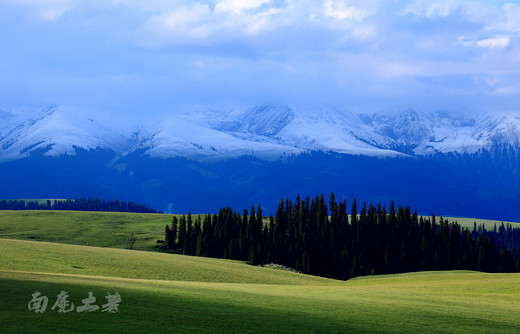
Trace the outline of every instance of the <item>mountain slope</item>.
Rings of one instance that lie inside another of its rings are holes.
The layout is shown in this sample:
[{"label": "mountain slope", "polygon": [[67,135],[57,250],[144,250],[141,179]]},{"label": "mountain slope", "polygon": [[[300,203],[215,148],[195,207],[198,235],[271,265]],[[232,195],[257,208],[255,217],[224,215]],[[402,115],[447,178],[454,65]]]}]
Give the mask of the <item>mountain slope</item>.
[{"label": "mountain slope", "polygon": [[[359,154],[372,156],[405,154],[412,155],[426,155],[442,152],[473,153],[481,149],[504,143],[514,146],[519,146],[520,134],[520,120],[502,115],[480,114],[475,115],[463,114],[451,114],[444,112],[431,113],[409,110],[400,113],[354,114],[330,107],[317,107],[301,106],[296,108],[286,107],[256,107],[225,114],[224,120],[220,121],[221,113],[206,117],[207,123],[213,128],[250,141],[274,141],[286,145],[305,149],[331,151],[342,153]],[[257,132],[253,129],[272,129],[272,131]],[[259,113],[271,117],[259,117]]]},{"label": "mountain slope", "polygon": [[7,118],[18,120],[18,124],[10,128],[4,129],[0,134],[0,160],[6,160],[29,156],[31,152],[36,151],[44,152],[48,155],[74,154],[74,146],[89,149],[99,147],[109,147],[119,152],[125,152],[132,148],[131,138],[118,131],[114,130],[104,123],[98,122],[86,115],[67,112],[56,107],[48,107],[39,112],[30,114],[25,119],[23,113],[11,113],[3,116],[2,121]]},{"label": "mountain slope", "polygon": [[375,146],[406,152],[416,155],[424,155],[442,152],[474,153],[480,149],[503,143],[518,146],[520,135],[520,122],[514,118],[498,115],[464,115],[460,114],[452,115],[445,113],[425,113],[411,110],[395,115],[362,115],[364,122],[372,128],[374,132],[382,136],[382,141],[372,141]]},{"label": "mountain slope", "polygon": [[257,106],[249,108],[216,109],[206,108],[189,110],[153,120],[130,120],[123,122],[117,119],[100,119],[92,115],[63,108],[52,107],[29,112],[25,111],[0,110],[0,161],[17,159],[38,152],[53,156],[75,153],[75,147],[86,149],[101,148],[113,150],[120,157],[135,151],[143,151],[152,156],[161,158],[179,156],[201,160],[236,157],[244,155],[253,155],[263,159],[270,159],[289,154],[296,154],[313,150],[372,156],[417,156],[451,152],[471,153],[503,143],[516,147],[520,146],[520,120],[502,115],[432,113],[410,110],[399,113],[355,114],[334,107],[292,106]]}]

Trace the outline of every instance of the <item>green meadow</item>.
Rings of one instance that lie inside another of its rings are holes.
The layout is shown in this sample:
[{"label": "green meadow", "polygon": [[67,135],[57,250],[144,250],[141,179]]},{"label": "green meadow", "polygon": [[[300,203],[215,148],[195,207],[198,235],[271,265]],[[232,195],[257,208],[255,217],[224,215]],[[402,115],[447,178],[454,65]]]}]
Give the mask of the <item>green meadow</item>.
[{"label": "green meadow", "polygon": [[46,241],[51,242],[117,248],[128,248],[144,250],[153,250],[158,239],[163,239],[165,225],[171,223],[172,215],[135,213],[105,212],[57,211],[38,210],[16,211],[0,211],[0,238],[8,238],[26,240]]},{"label": "green meadow", "polygon": [[[91,246],[118,248],[127,248],[150,251],[155,249],[157,239],[164,239],[164,226],[171,223],[172,215],[161,214],[107,212],[55,211],[38,210],[16,211],[0,211],[0,238],[20,239]],[[462,227],[473,228],[473,222],[480,224],[485,224],[486,228],[492,229],[494,225],[500,226],[501,221],[497,221],[466,218],[449,218],[450,221],[457,221]],[[520,223],[510,223],[514,226],[520,227]],[[199,215],[194,215],[194,219]],[[267,218],[263,221],[268,222]]]},{"label": "green meadow", "polygon": [[511,224],[513,228],[520,228],[520,223],[516,222],[499,221],[482,219],[465,218],[445,217],[446,220],[447,218],[450,222],[455,221],[462,227],[468,228],[472,231],[475,221],[479,226],[480,224],[484,225],[487,230],[493,230],[494,226],[496,225],[498,229],[501,224],[504,223],[504,225],[509,224]]},{"label": "green meadow", "polygon": [[[239,261],[223,260],[126,249],[128,238],[136,238],[135,248],[153,250],[157,239],[161,238],[165,224],[170,222],[171,215],[41,211],[35,212],[5,212],[0,213],[0,333],[309,333],[520,333],[520,274],[490,274],[464,271],[426,272],[365,277],[339,281],[285,271],[251,266]],[[96,312],[88,313],[60,313],[51,308],[61,290],[68,292],[70,301],[78,308],[91,291],[100,306],[106,302],[105,295],[118,292],[121,297],[117,313]],[[50,299],[46,312],[39,314],[28,310],[28,304],[36,290]]]},{"label": "green meadow", "polygon": [[306,285],[329,284],[336,281],[319,277],[306,275],[296,275],[288,271],[261,268],[244,264],[240,261],[207,258],[164,253],[73,245],[17,240],[0,239],[0,252],[4,260],[0,263],[0,269],[31,272],[45,272],[78,275],[110,276],[126,278],[180,281],[283,284],[287,285],[302,284]]}]

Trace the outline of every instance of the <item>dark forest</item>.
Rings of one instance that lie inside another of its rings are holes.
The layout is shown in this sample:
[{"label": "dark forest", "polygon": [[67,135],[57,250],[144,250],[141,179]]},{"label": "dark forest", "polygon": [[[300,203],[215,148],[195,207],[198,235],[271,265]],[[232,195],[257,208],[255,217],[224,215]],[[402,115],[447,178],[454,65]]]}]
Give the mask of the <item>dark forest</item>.
[{"label": "dark forest", "polygon": [[254,265],[277,263],[308,274],[345,280],[357,276],[433,270],[475,270],[487,272],[515,272],[520,270],[520,264],[517,257],[519,230],[502,226],[496,231],[487,231],[480,226],[471,231],[442,218],[420,216],[408,206],[395,208],[393,201],[388,209],[383,206],[363,203],[359,210],[355,198],[348,213],[346,201],[336,202],[332,193],[327,205],[323,195],[310,199],[297,197],[295,202],[281,199],[275,215],[264,221],[260,205],[240,214],[227,207],[220,210],[218,214],[194,218],[189,214],[178,219],[174,216],[171,224],[165,227],[164,247],[169,251],[189,255],[242,260]]}]

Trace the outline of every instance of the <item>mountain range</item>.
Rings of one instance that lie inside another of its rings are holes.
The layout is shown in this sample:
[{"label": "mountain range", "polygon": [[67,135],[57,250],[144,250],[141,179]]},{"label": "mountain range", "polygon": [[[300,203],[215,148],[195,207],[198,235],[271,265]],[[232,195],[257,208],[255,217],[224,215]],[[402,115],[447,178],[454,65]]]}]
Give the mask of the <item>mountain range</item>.
[{"label": "mountain range", "polygon": [[423,156],[438,153],[474,153],[481,149],[505,143],[514,146],[520,146],[520,120],[500,114],[451,114],[444,112],[423,112],[412,109],[397,113],[356,114],[331,107],[292,107],[284,105],[221,109],[201,107],[180,111],[145,122],[129,119],[124,122],[105,118],[99,119],[89,114],[56,107],[49,107],[36,110],[0,110],[0,161],[11,160],[29,156],[32,152],[40,152],[52,156],[74,153],[75,147],[86,149],[110,149],[123,156],[135,151],[142,151],[153,157],[186,157],[199,160],[229,158],[250,155],[264,159],[273,159],[281,156],[313,151],[322,151],[371,156]]},{"label": "mountain range", "polygon": [[219,208],[229,205],[235,209],[249,208],[252,203],[262,204],[265,214],[275,213],[280,198],[335,193],[336,197],[389,205],[392,200],[398,205],[409,205],[426,215],[460,216],[513,221],[520,221],[520,120],[501,114],[468,114],[409,110],[368,114],[352,113],[335,107],[297,106],[280,105],[239,108],[190,107],[176,110],[169,115],[155,116],[151,113],[140,117],[104,115],[61,107],[50,107],[38,109],[0,109],[0,194],[0,198],[66,198],[89,197],[128,200],[167,212],[184,213],[190,211],[196,213],[218,212]]}]

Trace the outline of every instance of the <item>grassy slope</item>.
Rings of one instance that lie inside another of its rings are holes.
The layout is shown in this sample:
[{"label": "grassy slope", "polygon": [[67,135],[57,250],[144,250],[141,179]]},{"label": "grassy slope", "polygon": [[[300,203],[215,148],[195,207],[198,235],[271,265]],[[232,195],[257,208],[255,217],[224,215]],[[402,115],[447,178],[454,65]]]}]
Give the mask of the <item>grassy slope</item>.
[{"label": "grassy slope", "polygon": [[[230,283],[203,283],[199,282],[138,280],[107,277],[82,277],[50,274],[7,272],[0,270],[0,298],[2,302],[0,309],[0,325],[3,333],[67,333],[71,332],[98,333],[226,333],[446,333],[518,333],[520,329],[518,313],[520,309],[520,274],[487,274],[466,272],[424,273],[420,275],[397,275],[390,277],[352,280],[338,285],[277,285]],[[122,299],[117,315],[98,312],[89,314],[75,313],[60,314],[49,309],[43,314],[28,312],[26,304],[36,290],[49,297],[51,305],[61,289],[68,292],[71,300],[77,307],[91,290],[101,305],[107,292],[118,292]]]},{"label": "grassy slope", "polygon": [[[135,239],[131,249],[146,250],[153,250],[156,245],[156,240],[164,238],[164,226],[171,223],[172,215],[105,212],[52,211],[51,211],[0,211],[0,238],[22,239],[82,245],[117,248],[129,248],[131,238]],[[502,222],[464,218],[448,218],[452,221],[457,220],[462,226],[472,228],[474,220],[478,223],[485,223],[487,228],[491,229],[496,222],[498,227]],[[520,227],[520,223],[513,224]]]},{"label": "grassy slope", "polygon": [[226,260],[152,252],[61,244],[42,242],[0,239],[0,253],[3,259],[0,263],[0,270],[9,270],[86,275],[112,276],[117,277],[162,280],[210,282],[222,282],[306,285],[328,284],[339,281],[308,275],[302,275],[280,270],[268,269],[247,265],[240,261]]},{"label": "grassy slope", "polygon": [[[258,333],[265,332],[296,333],[320,332],[399,333],[427,332],[440,333],[520,333],[520,274],[489,274],[469,272],[433,272],[367,277],[343,282],[287,272],[249,266],[241,262],[126,250],[0,239],[0,253],[4,255],[0,267],[0,333],[22,333],[40,332],[65,333],[73,331],[96,333],[102,330],[108,333],[187,332]],[[107,292],[120,292],[122,300],[119,314],[106,314],[99,312],[88,314],[69,313],[62,314],[49,310],[60,290],[66,290],[77,307],[91,290],[101,305]],[[35,290],[49,297],[49,307],[43,315],[27,311],[27,304]]]},{"label": "grassy slope", "polygon": [[153,250],[158,239],[163,239],[165,225],[170,223],[173,215],[107,212],[50,211],[32,211],[0,211],[0,238],[6,238],[32,240],[116,248],[128,248],[130,239],[135,237],[136,241],[131,248],[143,250]]},{"label": "grassy slope", "polygon": [[[488,274],[469,272],[430,272],[360,278],[343,282],[246,265],[240,262],[119,249],[100,248],[41,242],[0,239],[0,333],[67,333],[71,332],[110,333],[188,333],[199,332],[246,333],[277,332],[281,333],[310,332],[335,333],[345,332],[374,333],[520,333],[520,274]],[[41,239],[67,243],[78,243],[125,248],[125,239],[110,241],[119,233],[137,233],[153,226],[157,230],[141,237],[143,249],[151,249],[171,216],[152,215],[62,212],[39,212],[0,213],[0,237],[23,238],[36,234],[23,225],[30,223]],[[66,290],[77,307],[91,290],[102,305],[106,292],[119,292],[123,300],[118,314],[93,313],[89,314],[75,313],[60,314],[49,309],[61,290]],[[50,297],[49,307],[44,314],[30,313],[26,304],[36,290]]]}]

